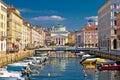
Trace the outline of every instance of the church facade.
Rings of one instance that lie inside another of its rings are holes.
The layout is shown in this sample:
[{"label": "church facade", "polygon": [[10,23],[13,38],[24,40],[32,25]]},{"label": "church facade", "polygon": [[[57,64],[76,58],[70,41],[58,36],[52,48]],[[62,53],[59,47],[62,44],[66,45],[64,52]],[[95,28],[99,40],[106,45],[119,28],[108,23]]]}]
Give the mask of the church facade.
[{"label": "church facade", "polygon": [[66,27],[60,24],[57,25],[52,29],[51,34],[51,42],[54,42],[56,44],[54,45],[58,45],[62,46],[66,44],[67,42],[68,44],[68,35],[69,33],[66,29]]}]

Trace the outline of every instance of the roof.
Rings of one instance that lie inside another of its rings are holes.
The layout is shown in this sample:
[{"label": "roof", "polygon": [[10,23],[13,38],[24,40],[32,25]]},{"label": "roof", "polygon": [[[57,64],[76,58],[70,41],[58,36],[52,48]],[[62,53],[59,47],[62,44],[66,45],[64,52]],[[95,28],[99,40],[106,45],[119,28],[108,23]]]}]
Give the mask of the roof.
[{"label": "roof", "polygon": [[14,10],[17,9],[12,6],[8,5],[7,8],[7,10]]},{"label": "roof", "polygon": [[59,24],[54,27],[56,28],[63,28],[64,26],[60,24]]},{"label": "roof", "polygon": [[97,26],[88,26],[90,25],[86,26],[83,28],[81,29],[84,30],[97,30]]}]

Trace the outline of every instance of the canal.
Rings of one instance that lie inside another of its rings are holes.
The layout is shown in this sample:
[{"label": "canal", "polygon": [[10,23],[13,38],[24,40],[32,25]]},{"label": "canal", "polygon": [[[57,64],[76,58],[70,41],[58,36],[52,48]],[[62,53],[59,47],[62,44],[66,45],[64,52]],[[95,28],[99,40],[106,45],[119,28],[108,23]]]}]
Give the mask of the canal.
[{"label": "canal", "polygon": [[84,66],[79,63],[80,59],[78,58],[51,58],[40,68],[42,69],[37,69],[38,73],[31,76],[30,79],[31,80],[120,80],[120,72],[118,71],[99,71],[96,69],[95,68],[93,65],[88,65]]}]

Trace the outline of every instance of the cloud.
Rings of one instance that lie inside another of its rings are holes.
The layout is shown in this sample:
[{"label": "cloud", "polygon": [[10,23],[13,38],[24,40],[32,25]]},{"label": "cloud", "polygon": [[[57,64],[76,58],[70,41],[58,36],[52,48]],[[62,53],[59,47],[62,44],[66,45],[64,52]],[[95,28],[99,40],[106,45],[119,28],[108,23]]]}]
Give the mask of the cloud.
[{"label": "cloud", "polygon": [[90,16],[92,17],[88,17],[84,18],[88,20],[89,19],[98,19],[98,16]]},{"label": "cloud", "polygon": [[20,9],[18,9],[22,12],[31,12],[31,10],[24,8]]},{"label": "cloud", "polygon": [[32,18],[31,19],[31,20],[40,21],[62,21],[66,19],[60,16],[54,15],[51,16],[40,16]]},{"label": "cloud", "polygon": [[27,12],[32,13],[36,13],[49,14],[54,14],[59,13],[55,10],[35,10],[24,8],[20,8],[19,10],[24,13],[29,13]]}]

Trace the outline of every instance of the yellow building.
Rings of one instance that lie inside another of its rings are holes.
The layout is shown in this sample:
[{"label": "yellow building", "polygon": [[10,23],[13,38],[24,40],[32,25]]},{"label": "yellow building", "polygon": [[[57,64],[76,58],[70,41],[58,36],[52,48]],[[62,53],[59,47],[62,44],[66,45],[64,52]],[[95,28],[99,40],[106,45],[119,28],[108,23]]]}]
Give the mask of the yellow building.
[{"label": "yellow building", "polygon": [[68,35],[68,41],[69,45],[75,45],[76,43],[76,33],[74,32],[70,32]]},{"label": "yellow building", "polygon": [[6,36],[7,29],[7,25],[6,27],[7,21],[7,8],[5,3],[0,0],[0,53],[1,51],[4,52],[6,51],[6,39],[5,39],[7,35]]},{"label": "yellow building", "polygon": [[45,28],[40,27],[36,27],[36,32],[37,30],[40,35],[40,46],[45,46],[45,36],[46,38],[45,33]]},{"label": "yellow building", "polygon": [[12,6],[7,6],[7,37],[8,35],[7,42],[7,47],[8,49],[13,51],[16,50],[21,49],[22,45],[22,28],[23,22],[22,18],[20,14],[20,11]]}]

